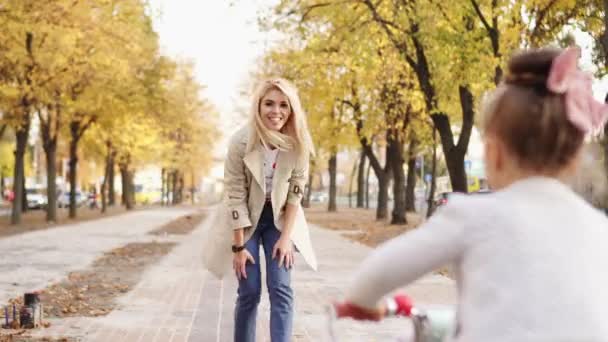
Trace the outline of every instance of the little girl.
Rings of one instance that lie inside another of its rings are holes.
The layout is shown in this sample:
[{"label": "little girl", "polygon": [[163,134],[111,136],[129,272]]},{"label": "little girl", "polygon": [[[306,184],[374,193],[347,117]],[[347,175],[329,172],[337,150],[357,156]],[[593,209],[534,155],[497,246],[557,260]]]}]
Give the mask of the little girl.
[{"label": "little girl", "polygon": [[565,184],[576,170],[585,135],[596,132],[605,124],[608,108],[592,98],[591,76],[577,69],[579,50],[572,47],[564,50],[545,48],[521,53],[510,59],[506,76],[484,107],[482,127],[484,132],[487,175],[493,194],[481,196],[456,196],[429,221],[418,229],[386,243],[363,262],[346,294],[346,302],[336,304],[339,314],[359,319],[381,319],[392,307],[379,300],[386,294],[445,264],[452,263],[455,269],[459,296],[456,321],[452,341],[608,341],[608,219],[578,196]]}]

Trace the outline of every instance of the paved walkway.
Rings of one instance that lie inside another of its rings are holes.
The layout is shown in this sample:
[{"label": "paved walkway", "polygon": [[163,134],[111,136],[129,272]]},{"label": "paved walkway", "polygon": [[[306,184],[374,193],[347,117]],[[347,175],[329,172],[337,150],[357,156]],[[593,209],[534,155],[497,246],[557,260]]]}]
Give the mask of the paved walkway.
[{"label": "paved walkway", "polygon": [[[38,332],[38,336],[74,336],[83,341],[142,342],[207,342],[232,341],[232,316],[236,291],[236,281],[231,276],[220,282],[202,268],[200,253],[201,240],[209,222],[202,223],[190,236],[180,238],[181,242],[166,258],[143,274],[140,284],[121,299],[122,308],[114,311],[105,317],[91,318],[76,318],[53,321],[52,327]],[[304,264],[302,259],[298,258],[292,281],[296,295],[296,311],[294,323],[294,341],[327,341],[327,321],[323,307],[331,300],[342,297],[342,290],[348,282],[351,270],[369,253],[370,249],[342,238],[338,233],[312,226],[312,238],[320,261],[319,272],[310,271]],[[403,320],[389,320],[375,325],[349,321],[338,322],[336,330],[340,341],[365,340],[384,341],[409,332],[408,322]],[[454,302],[455,296],[452,282],[444,277],[435,275],[424,278],[406,289],[420,304],[446,304]],[[258,315],[258,342],[270,341],[268,335],[268,298],[265,289]]]}]

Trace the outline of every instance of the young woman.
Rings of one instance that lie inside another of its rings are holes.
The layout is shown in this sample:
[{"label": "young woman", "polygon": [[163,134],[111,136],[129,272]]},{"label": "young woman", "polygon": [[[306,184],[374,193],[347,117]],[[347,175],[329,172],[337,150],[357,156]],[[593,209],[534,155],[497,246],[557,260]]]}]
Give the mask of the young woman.
[{"label": "young woman", "polygon": [[291,338],[293,315],[293,292],[291,286],[291,270],[294,264],[294,253],[296,247],[308,264],[316,270],[316,259],[310,242],[308,230],[300,204],[308,177],[309,156],[313,153],[313,145],[307,125],[306,118],[295,87],[285,79],[275,78],[263,82],[255,91],[251,111],[251,119],[248,125],[240,130],[231,138],[226,159],[224,176],[226,199],[225,204],[230,228],[226,228],[222,233],[232,237],[232,256],[223,254],[229,247],[222,251],[222,264],[231,257],[233,271],[239,282],[235,313],[234,342],[255,342],[256,315],[261,293],[260,246],[263,247],[266,265],[266,281],[271,305],[270,322],[270,334],[272,342],[288,342]]}]

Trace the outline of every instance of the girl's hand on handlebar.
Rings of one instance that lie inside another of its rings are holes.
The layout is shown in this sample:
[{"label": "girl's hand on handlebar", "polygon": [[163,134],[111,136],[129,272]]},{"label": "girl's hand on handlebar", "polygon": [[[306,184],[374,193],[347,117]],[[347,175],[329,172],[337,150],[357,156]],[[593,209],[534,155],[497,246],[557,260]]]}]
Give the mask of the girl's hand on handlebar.
[{"label": "girl's hand on handlebar", "polygon": [[365,308],[348,301],[338,302],[333,303],[333,307],[337,318],[349,317],[358,320],[367,320],[378,321],[388,316],[410,316],[413,305],[411,298],[404,294],[397,294],[384,300],[375,308]]},{"label": "girl's hand on handlebar", "polygon": [[337,318],[344,318],[348,317],[357,320],[363,320],[380,321],[385,317],[386,313],[386,309],[384,303],[375,308],[365,308],[352,303],[347,301],[343,302],[335,302],[332,304],[334,308]]}]

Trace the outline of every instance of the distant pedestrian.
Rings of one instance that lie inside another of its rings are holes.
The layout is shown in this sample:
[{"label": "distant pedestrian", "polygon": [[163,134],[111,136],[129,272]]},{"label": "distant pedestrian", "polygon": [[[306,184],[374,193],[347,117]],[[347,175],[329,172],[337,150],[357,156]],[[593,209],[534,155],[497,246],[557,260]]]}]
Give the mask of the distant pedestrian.
[{"label": "distant pedestrian", "polygon": [[486,195],[455,195],[423,226],[386,243],[363,262],[346,294],[346,301],[335,305],[339,314],[364,319],[379,319],[396,309],[397,300],[380,301],[381,297],[446,264],[454,264],[459,296],[455,327],[451,341],[608,341],[608,290],[608,220],[605,215],[587,203],[565,184],[578,168],[586,134],[596,132],[604,126],[608,113],[608,107],[592,97],[592,76],[577,69],[579,50],[573,47],[565,50],[545,48],[521,52],[510,59],[504,79],[484,106],[481,120],[485,143],[485,162],[489,184],[494,193]]},{"label": "distant pedestrian", "polygon": [[316,269],[316,260],[310,241],[308,229],[300,204],[308,177],[309,156],[313,153],[313,145],[302,106],[295,87],[285,79],[278,78],[265,81],[257,89],[254,95],[249,124],[237,132],[230,140],[224,174],[228,227],[222,227],[223,231],[216,234],[218,240],[224,240],[228,236],[232,237],[232,257],[229,247],[222,244],[218,247],[214,237],[207,240],[207,248],[218,252],[206,252],[206,265],[219,276],[225,270],[217,266],[231,257],[233,271],[239,282],[235,313],[234,342],[254,342],[256,334],[256,316],[261,294],[261,280],[259,246],[263,246],[266,263],[266,280],[270,301],[270,336],[272,342],[284,342],[291,341],[294,296],[291,286],[291,272],[294,262],[294,245],[309,265]]}]

